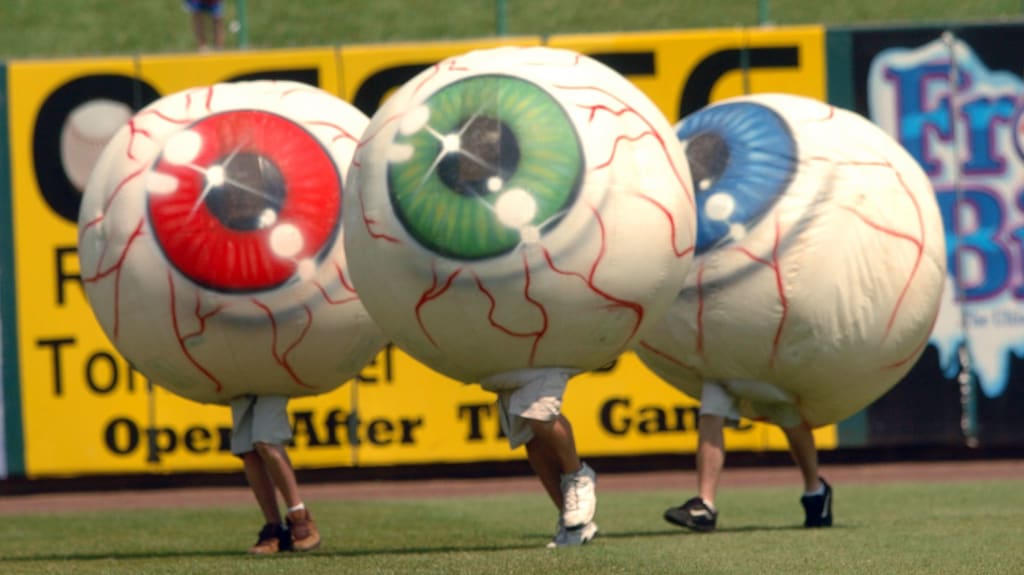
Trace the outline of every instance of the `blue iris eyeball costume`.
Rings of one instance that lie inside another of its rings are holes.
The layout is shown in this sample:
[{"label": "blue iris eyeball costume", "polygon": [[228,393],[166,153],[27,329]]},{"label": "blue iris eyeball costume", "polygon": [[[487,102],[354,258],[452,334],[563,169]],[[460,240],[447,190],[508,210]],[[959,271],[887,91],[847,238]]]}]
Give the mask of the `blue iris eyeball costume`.
[{"label": "blue iris eyeball costume", "polygon": [[905,375],[924,349],[938,312],[945,276],[944,230],[933,190],[925,172],[900,144],[864,117],[806,97],[782,94],[759,94],[728,99],[705,107],[677,123],[677,132],[693,175],[698,209],[698,233],[694,263],[667,314],[633,347],[643,362],[668,383],[699,399],[704,381],[735,382],[740,394],[747,393],[748,416],[759,416],[751,406],[767,399],[795,404],[805,422],[815,427],[839,421],[871,403]]}]

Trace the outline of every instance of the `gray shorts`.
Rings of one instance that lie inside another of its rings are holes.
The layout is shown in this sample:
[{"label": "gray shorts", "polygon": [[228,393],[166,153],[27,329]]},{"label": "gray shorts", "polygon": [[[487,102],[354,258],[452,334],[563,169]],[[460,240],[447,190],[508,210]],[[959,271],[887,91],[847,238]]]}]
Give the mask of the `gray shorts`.
[{"label": "gray shorts", "polygon": [[723,416],[729,426],[736,426],[743,415],[756,420],[766,420],[783,428],[792,428],[802,424],[803,418],[796,406],[795,399],[787,392],[771,384],[760,382],[735,380],[737,381],[705,381],[702,386],[700,414]]},{"label": "gray shorts", "polygon": [[292,439],[292,430],[287,411],[289,397],[274,395],[246,395],[231,399],[232,424],[231,449],[233,454],[242,455],[253,450],[256,442],[283,445]]},{"label": "gray shorts", "polygon": [[484,378],[480,383],[485,390],[494,391],[498,396],[496,404],[502,429],[507,436],[511,448],[514,449],[530,441],[534,436],[528,420],[549,422],[559,418],[562,398],[569,379],[580,370],[565,368],[534,368],[513,371]]}]

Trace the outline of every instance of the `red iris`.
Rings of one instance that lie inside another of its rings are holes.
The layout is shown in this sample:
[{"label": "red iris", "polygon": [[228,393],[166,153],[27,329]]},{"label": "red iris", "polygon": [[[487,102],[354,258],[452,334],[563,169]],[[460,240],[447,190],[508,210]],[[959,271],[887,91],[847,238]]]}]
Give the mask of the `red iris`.
[{"label": "red iris", "polygon": [[[162,251],[177,270],[199,285],[221,292],[255,292],[279,287],[293,277],[299,261],[322,257],[330,249],[340,226],[340,199],[342,186],[338,169],[328,151],[309,131],[282,116],[262,111],[238,110],[207,116],[186,129],[200,136],[199,152],[186,165],[168,162],[166,147],[152,170],[173,177],[178,187],[171,193],[148,193],[149,222]],[[300,235],[301,244],[295,253],[275,253],[270,238],[278,226],[291,226],[288,236]]]}]

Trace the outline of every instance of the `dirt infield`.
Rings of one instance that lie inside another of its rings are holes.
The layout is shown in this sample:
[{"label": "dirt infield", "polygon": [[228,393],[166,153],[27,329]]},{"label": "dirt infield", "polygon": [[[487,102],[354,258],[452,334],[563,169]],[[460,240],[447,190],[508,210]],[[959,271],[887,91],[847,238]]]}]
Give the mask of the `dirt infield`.
[{"label": "dirt infield", "polygon": [[[34,494],[0,496],[0,515],[77,511],[174,507],[198,507],[251,504],[254,498],[246,487],[186,487],[108,492]],[[301,487],[306,501],[359,499],[430,498],[527,492],[543,493],[537,478],[520,476],[508,478],[361,481],[306,484]],[[847,465],[822,465],[822,472],[834,485],[884,483],[914,481],[949,482],[988,479],[1024,479],[1024,459],[938,462],[882,463]],[[640,473],[599,473],[600,490],[679,489],[684,495],[695,489],[695,476],[693,470]],[[722,478],[722,487],[797,485],[799,481],[795,467],[775,466],[760,468],[749,467],[727,469]]]}]

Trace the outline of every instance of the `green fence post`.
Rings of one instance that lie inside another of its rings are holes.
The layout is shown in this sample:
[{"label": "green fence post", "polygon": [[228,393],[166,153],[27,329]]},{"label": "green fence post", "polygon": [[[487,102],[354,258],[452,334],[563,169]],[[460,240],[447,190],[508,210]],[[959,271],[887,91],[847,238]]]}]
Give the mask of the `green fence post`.
[{"label": "green fence post", "polygon": [[246,48],[248,45],[247,5],[247,0],[236,0],[236,19],[238,23],[238,44],[240,48]]},{"label": "green fence post", "polygon": [[506,0],[495,0],[496,20],[496,31],[497,35],[501,36],[505,35],[507,31],[506,10]]},{"label": "green fence post", "polygon": [[0,424],[3,428],[0,438],[5,444],[0,451],[0,456],[6,455],[5,465],[0,465],[0,480],[5,476],[20,477],[25,475],[24,439],[18,333],[17,308],[15,304],[16,287],[14,279],[14,266],[13,196],[10,160],[7,99],[8,85],[6,63],[0,60],[0,392],[3,396],[0,400]]},{"label": "green fence post", "polygon": [[758,0],[758,16],[760,25],[765,25],[769,23],[769,0]]}]

